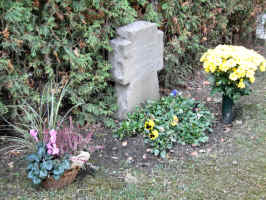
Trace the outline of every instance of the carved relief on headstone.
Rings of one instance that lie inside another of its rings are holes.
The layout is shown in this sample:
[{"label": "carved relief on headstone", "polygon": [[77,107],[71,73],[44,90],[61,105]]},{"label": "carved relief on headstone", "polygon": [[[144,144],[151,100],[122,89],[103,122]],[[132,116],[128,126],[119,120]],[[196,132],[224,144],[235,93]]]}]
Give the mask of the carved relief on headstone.
[{"label": "carved relief on headstone", "polygon": [[257,20],[256,33],[257,38],[261,39],[266,40],[266,13],[264,14],[262,14],[257,17]]},{"label": "carved relief on headstone", "polygon": [[125,119],[128,112],[133,111],[137,105],[148,100],[154,100],[159,99],[159,89],[157,72],[163,68],[163,32],[157,29],[156,24],[144,21],[138,21],[131,24],[121,27],[117,29],[118,38],[111,40],[111,45],[113,50],[109,56],[109,59],[112,66],[112,74],[116,83],[116,92],[118,100],[118,119]]}]

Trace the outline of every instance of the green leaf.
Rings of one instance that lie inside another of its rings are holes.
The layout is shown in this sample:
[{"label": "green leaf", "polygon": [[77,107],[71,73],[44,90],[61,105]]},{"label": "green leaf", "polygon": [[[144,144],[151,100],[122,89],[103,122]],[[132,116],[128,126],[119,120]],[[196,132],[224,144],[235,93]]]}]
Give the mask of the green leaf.
[{"label": "green leaf", "polygon": [[41,169],[40,172],[39,176],[41,176],[39,177],[43,179],[46,178],[48,175],[48,173],[46,169]]},{"label": "green leaf", "polygon": [[32,180],[34,184],[40,184],[41,183],[41,179],[37,178],[39,177],[34,176]]},{"label": "green leaf", "polygon": [[162,6],[162,10],[166,10],[168,8],[168,4],[167,3],[163,3],[165,4],[162,4],[161,8]]},{"label": "green leaf", "polygon": [[32,169],[31,171],[29,171],[27,176],[29,179],[33,179],[34,176],[33,171]]},{"label": "green leaf", "polygon": [[41,158],[45,155],[46,151],[44,147],[40,147],[38,150],[38,157]]},{"label": "green leaf", "polygon": [[33,168],[33,163],[30,163],[27,167],[27,168],[25,169],[30,170]]},{"label": "green leaf", "polygon": [[59,180],[61,176],[59,175],[53,175],[53,177],[55,180]]},{"label": "green leaf", "polygon": [[160,153],[160,157],[165,158],[166,156],[166,151],[165,150],[161,152]]},{"label": "green leaf", "polygon": [[53,164],[52,160],[47,160],[49,161],[44,161],[44,163],[43,163],[45,168],[48,170],[51,170],[53,166]]},{"label": "green leaf", "polygon": [[154,149],[153,153],[154,153],[155,156],[158,156],[160,152],[158,149]]},{"label": "green leaf", "polygon": [[34,154],[30,154],[30,155],[26,157],[27,162],[28,161],[32,161],[30,162],[35,161],[39,162],[40,161],[40,157],[39,159],[38,155]]},{"label": "green leaf", "polygon": [[59,166],[58,169],[53,170],[53,173],[56,175],[60,175],[64,173],[64,168],[61,166]]},{"label": "green leaf", "polygon": [[62,166],[65,170],[70,169],[71,165],[70,167],[70,163],[69,160],[64,160],[62,164]]},{"label": "green leaf", "polygon": [[199,138],[199,141],[203,143],[207,142],[208,140],[208,136],[204,136],[204,137]]}]

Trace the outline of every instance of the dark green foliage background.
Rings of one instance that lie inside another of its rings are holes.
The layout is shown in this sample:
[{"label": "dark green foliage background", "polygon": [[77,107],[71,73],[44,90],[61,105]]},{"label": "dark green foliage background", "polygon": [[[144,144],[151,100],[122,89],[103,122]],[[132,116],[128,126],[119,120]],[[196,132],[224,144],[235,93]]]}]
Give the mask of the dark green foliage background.
[{"label": "dark green foliage background", "polygon": [[[254,28],[254,18],[256,14],[263,11],[263,1],[241,0],[236,1],[224,0],[199,0],[195,1],[173,0],[60,0],[8,0],[0,0],[0,114],[11,119],[18,119],[20,113],[16,110],[7,109],[6,105],[23,103],[25,101],[35,104],[39,99],[39,94],[44,84],[50,80],[55,80],[59,87],[70,81],[70,85],[64,103],[63,110],[77,103],[85,103],[72,113],[80,124],[93,121],[97,115],[97,119],[109,118],[116,109],[113,88],[113,83],[109,71],[111,67],[108,63],[108,53],[111,49],[108,41],[115,37],[115,28],[124,25],[139,19],[155,22],[165,34],[165,68],[160,74],[160,82],[163,87],[174,87],[180,79],[184,79],[199,66],[199,58],[202,52],[209,46],[213,46],[219,43],[235,43],[235,35],[245,34]],[[104,120],[109,125],[113,124],[108,121]]]}]

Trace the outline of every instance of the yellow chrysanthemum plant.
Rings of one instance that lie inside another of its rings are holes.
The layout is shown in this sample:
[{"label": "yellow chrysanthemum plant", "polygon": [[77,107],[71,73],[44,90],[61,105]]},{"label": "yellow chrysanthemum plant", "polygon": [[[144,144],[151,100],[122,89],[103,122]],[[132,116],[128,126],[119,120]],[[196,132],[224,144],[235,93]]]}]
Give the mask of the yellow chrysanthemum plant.
[{"label": "yellow chrysanthemum plant", "polygon": [[[242,46],[224,45],[218,45],[215,49],[210,49],[202,55],[200,60],[203,64],[204,69],[210,76],[210,81],[212,85],[212,94],[218,92],[222,93],[223,97],[223,107],[226,109],[223,109],[223,119],[224,123],[231,123],[232,119],[232,109],[224,105],[231,102],[232,106],[237,99],[241,96],[245,95],[249,95],[251,91],[250,85],[255,82],[255,74],[259,71],[264,72],[266,67],[266,62],[265,58],[253,50],[248,49]],[[230,113],[226,112],[227,109]]]}]

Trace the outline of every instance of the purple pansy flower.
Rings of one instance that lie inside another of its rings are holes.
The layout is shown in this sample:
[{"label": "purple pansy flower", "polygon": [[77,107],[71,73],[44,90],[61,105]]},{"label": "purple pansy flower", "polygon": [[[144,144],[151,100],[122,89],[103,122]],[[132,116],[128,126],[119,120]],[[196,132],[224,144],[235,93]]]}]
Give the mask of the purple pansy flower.
[{"label": "purple pansy flower", "polygon": [[176,97],[174,96],[178,95],[181,95],[182,93],[182,92],[175,89],[171,91],[170,96]]}]

